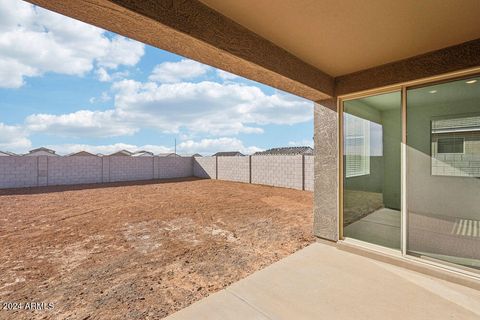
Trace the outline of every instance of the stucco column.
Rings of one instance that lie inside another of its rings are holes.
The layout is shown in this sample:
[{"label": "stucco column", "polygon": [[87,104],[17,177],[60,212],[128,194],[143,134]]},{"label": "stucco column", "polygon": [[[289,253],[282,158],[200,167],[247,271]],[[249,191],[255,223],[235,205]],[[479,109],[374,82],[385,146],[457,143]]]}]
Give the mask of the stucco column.
[{"label": "stucco column", "polygon": [[338,122],[336,106],[336,99],[332,99],[314,103],[314,136],[315,152],[314,175],[315,179],[314,184],[314,235],[328,240],[337,241],[339,237],[338,198]]}]

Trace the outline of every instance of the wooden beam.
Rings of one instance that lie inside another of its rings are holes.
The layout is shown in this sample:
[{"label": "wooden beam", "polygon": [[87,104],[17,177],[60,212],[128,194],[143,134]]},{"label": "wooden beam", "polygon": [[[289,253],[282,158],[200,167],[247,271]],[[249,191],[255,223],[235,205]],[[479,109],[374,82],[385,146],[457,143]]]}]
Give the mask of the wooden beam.
[{"label": "wooden beam", "polygon": [[480,66],[480,39],[476,39],[468,42],[402,60],[335,78],[335,95],[339,96],[352,93],[397,84],[447,73]]},{"label": "wooden beam", "polygon": [[30,2],[45,8],[145,43],[245,77],[314,101],[326,99],[333,95],[334,87],[333,78],[303,61],[286,51],[215,11],[197,0],[27,0]]}]

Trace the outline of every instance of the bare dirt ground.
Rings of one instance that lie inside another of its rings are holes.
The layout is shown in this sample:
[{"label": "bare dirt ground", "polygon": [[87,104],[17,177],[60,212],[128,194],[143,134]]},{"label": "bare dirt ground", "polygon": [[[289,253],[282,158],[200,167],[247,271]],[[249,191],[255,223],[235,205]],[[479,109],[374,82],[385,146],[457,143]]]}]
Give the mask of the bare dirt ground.
[{"label": "bare dirt ground", "polygon": [[[22,303],[21,310],[0,310],[0,319],[160,319],[290,254],[314,241],[312,234],[312,192],[212,180],[167,181],[155,182],[23,189],[0,191],[0,302]],[[53,303],[53,310],[24,311],[27,302]]]}]

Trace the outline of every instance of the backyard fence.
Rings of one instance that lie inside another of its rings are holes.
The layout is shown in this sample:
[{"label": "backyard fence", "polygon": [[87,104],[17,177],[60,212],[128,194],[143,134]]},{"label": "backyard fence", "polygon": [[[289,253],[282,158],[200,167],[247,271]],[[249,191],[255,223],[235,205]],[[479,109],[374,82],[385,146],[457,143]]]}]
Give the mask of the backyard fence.
[{"label": "backyard fence", "polygon": [[45,156],[8,156],[0,157],[0,188],[15,188],[60,185],[67,185],[162,179],[168,178],[197,177],[266,185],[313,191],[313,173],[314,157],[309,155],[268,155],[264,156],[226,157],[132,157],[114,156],[108,157],[86,156],[55,157]]},{"label": "backyard fence", "polygon": [[203,157],[195,158],[193,163],[194,167],[193,170],[194,176],[213,179],[259,184],[313,191],[314,179],[314,155],[268,155],[262,156],[231,157]]},{"label": "backyard fence", "polygon": [[108,157],[86,156],[56,157],[44,156],[6,156],[0,158],[0,188],[13,188],[58,185],[69,185],[78,184],[144,180],[171,178],[189,177],[193,175],[193,159],[189,157],[128,157],[116,156]]}]

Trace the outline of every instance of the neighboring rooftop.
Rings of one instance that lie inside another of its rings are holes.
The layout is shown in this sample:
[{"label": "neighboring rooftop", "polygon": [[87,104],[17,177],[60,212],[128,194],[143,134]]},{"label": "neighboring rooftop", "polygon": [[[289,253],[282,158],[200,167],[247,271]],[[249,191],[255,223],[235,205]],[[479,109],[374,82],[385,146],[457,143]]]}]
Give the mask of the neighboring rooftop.
[{"label": "neighboring rooftop", "polygon": [[14,152],[4,151],[0,151],[0,156],[15,156],[18,154],[12,153]]},{"label": "neighboring rooftop", "polygon": [[157,155],[157,156],[162,157],[181,157],[178,154],[174,153],[160,153],[158,154]]},{"label": "neighboring rooftop", "polygon": [[132,154],[133,157],[150,157],[154,156],[153,152],[142,150],[141,151],[137,151]]},{"label": "neighboring rooftop", "polygon": [[202,157],[202,155],[198,153],[193,153],[195,154],[183,154],[180,156],[185,157]]},{"label": "neighboring rooftop", "polygon": [[[121,156],[144,157],[150,157],[154,156],[163,157],[202,157],[202,155],[198,153],[190,154],[184,154],[180,155],[175,153],[160,153],[155,155],[153,152],[144,150],[133,152],[126,150],[120,150],[111,154],[105,155],[101,153],[96,153],[96,154],[83,150],[79,151],[73,152],[65,156]],[[302,147],[295,147],[273,148],[265,151],[257,152],[253,155],[299,155],[297,154],[313,155],[313,148],[306,146]],[[44,155],[49,156],[59,156],[55,150],[49,149],[44,147],[40,147],[29,151],[25,156],[40,156]],[[211,156],[245,156],[244,154],[238,151],[226,151],[224,152],[217,152]],[[0,151],[0,156],[18,156],[15,153],[7,151]]]},{"label": "neighboring rooftop", "polygon": [[300,146],[298,147],[285,147],[275,148],[269,149],[265,151],[257,152],[253,155],[313,155],[314,151],[311,147],[305,146]]},{"label": "neighboring rooftop", "polygon": [[28,154],[25,154],[25,156],[40,156],[44,155],[49,156],[58,156],[56,153],[56,151],[48,148],[43,147],[39,147],[41,148],[38,148],[30,150]]},{"label": "neighboring rooftop", "polygon": [[133,153],[127,150],[121,150],[119,151],[118,151],[107,156],[132,156]]},{"label": "neighboring rooftop", "polygon": [[80,151],[68,154],[67,156],[96,156],[96,155],[86,151],[81,150],[83,151]]},{"label": "neighboring rooftop", "polygon": [[245,155],[238,151],[230,151],[226,152],[218,152],[212,155],[215,156],[243,156]]}]

